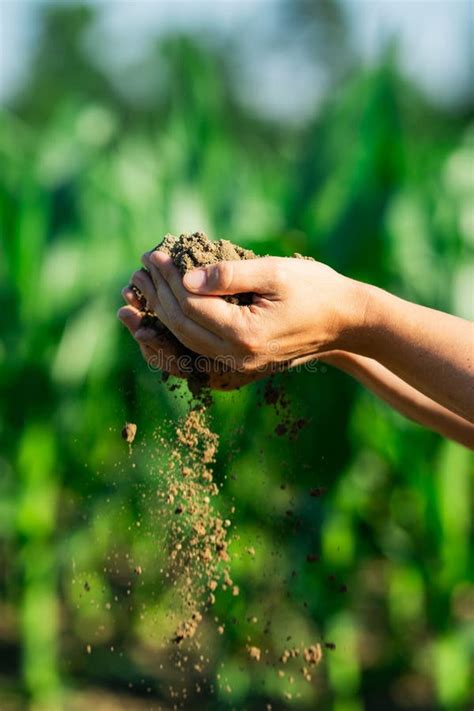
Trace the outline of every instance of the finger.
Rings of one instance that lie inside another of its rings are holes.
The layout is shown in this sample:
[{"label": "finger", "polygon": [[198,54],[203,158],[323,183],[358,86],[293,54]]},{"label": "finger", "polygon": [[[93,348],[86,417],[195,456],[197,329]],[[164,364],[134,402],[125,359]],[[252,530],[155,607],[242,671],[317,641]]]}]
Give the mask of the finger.
[{"label": "finger", "polygon": [[130,305],[121,307],[117,313],[117,316],[122,323],[127,327],[132,336],[135,336],[136,330],[140,327],[142,319],[142,313],[136,308]]},{"label": "finger", "polygon": [[118,312],[118,317],[127,328],[133,337],[137,342],[143,357],[150,365],[151,359],[155,356],[155,352],[152,346],[152,341],[148,342],[146,339],[141,339],[137,338],[137,335],[144,335],[143,331],[150,331],[150,329],[145,329],[141,328],[142,316],[141,311],[130,305],[121,308]]},{"label": "finger", "polygon": [[142,309],[142,305],[137,295],[130,285],[126,285],[121,292],[123,298],[126,303],[138,309]]},{"label": "finger", "polygon": [[271,296],[276,292],[284,274],[282,259],[274,258],[256,258],[256,259],[237,261],[226,261],[190,271],[184,276],[183,281],[185,288],[193,293],[223,295],[231,295],[250,292]]},{"label": "finger", "polygon": [[220,337],[230,338],[245,315],[241,307],[235,304],[231,304],[220,298],[215,298],[190,294],[183,284],[183,280],[180,273],[169,256],[156,251],[143,255],[143,261],[149,270],[156,283],[156,268],[169,285],[184,314],[207,330]]},{"label": "finger", "polygon": [[228,345],[223,339],[200,325],[184,314],[177,299],[169,285],[154,264],[150,262],[150,271],[157,294],[157,307],[155,312],[172,333],[186,346],[197,353],[213,357],[220,355],[226,355],[228,351]]},{"label": "finger", "polygon": [[158,250],[154,250],[143,254],[141,260],[144,265],[150,272],[153,279],[157,268],[162,276],[170,283],[173,279],[176,283],[183,281],[179,271],[175,265],[171,257]]},{"label": "finger", "polygon": [[132,275],[131,282],[143,295],[149,309],[156,312],[157,306],[157,295],[156,288],[150,274],[141,269],[137,271]]},{"label": "finger", "polygon": [[125,306],[120,309],[118,313],[118,317],[128,329],[140,348],[141,353],[148,366],[152,370],[163,370],[179,377],[184,377],[179,367],[180,363],[179,358],[181,354],[179,347],[163,334],[158,333],[152,329],[141,327],[142,313],[132,306]]},{"label": "finger", "polygon": [[166,325],[166,321],[167,317],[166,312],[161,305],[158,298],[157,287],[159,284],[156,274],[152,274],[150,270],[146,271],[143,269],[136,271],[132,276],[132,280],[142,292],[147,302],[148,308],[154,312],[162,322]]}]

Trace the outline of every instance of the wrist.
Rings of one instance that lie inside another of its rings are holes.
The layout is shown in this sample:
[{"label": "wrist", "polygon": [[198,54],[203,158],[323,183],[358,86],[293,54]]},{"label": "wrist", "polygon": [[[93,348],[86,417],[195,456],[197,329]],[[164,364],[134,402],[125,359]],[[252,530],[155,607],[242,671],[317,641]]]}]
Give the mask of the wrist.
[{"label": "wrist", "polygon": [[330,345],[331,349],[353,353],[366,354],[370,339],[370,316],[374,295],[372,286],[346,277],[341,277],[344,281],[337,307],[338,311],[335,334]]}]

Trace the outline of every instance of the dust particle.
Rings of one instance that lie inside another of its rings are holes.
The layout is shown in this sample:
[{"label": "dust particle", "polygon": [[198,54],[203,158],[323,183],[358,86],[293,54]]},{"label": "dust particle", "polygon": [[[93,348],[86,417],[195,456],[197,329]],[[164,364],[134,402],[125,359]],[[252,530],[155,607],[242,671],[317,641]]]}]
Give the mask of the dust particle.
[{"label": "dust particle", "polygon": [[261,649],[255,646],[249,646],[248,649],[249,656],[256,661],[260,661],[261,657]]},{"label": "dust particle", "polygon": [[127,443],[132,444],[135,438],[137,431],[137,425],[133,423],[126,423],[123,428],[121,432],[121,436]]}]

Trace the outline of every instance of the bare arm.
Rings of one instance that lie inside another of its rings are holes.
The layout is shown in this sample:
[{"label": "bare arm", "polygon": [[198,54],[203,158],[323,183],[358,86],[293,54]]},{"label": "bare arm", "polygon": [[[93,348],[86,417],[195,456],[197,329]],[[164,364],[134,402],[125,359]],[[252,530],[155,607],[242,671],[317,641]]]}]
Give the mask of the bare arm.
[{"label": "bare arm", "polygon": [[[143,261],[150,273],[134,274],[149,306],[180,341],[193,351],[214,358],[224,356],[232,361],[232,369],[248,374],[265,371],[268,366],[282,365],[287,367],[323,356],[330,351],[345,351],[360,357],[359,364],[372,360],[381,365],[371,367],[370,384],[389,402],[416,419],[458,440],[449,423],[474,420],[472,361],[474,342],[474,325],[459,318],[405,301],[377,288],[347,278],[321,263],[300,259],[270,258],[220,263],[188,272],[183,280],[169,257],[156,250],[143,256]],[[220,295],[254,292],[253,303],[244,308],[219,298]],[[361,380],[368,371],[356,370]]]},{"label": "bare arm", "polygon": [[368,295],[364,324],[355,337],[354,343],[348,342],[349,350],[374,359],[419,391],[470,422],[474,422],[474,395],[472,373],[472,366],[474,347],[474,325],[460,318],[405,301],[377,288],[361,285]]},{"label": "bare arm", "polygon": [[336,367],[352,376],[376,395],[392,407],[410,419],[430,429],[467,447],[474,449],[474,425],[426,396],[405,382],[375,360],[355,354],[342,351],[335,351],[321,355],[320,360]]}]

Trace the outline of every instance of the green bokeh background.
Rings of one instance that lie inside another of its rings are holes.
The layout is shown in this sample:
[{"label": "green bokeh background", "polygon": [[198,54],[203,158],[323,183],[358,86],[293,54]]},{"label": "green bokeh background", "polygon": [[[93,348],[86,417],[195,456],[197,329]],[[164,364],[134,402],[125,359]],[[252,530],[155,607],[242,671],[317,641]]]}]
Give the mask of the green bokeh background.
[{"label": "green bokeh background", "polygon": [[[366,280],[421,303],[467,316],[472,297],[468,266],[473,244],[474,130],[468,106],[447,110],[434,107],[398,73],[394,46],[370,69],[358,65],[344,44],[344,25],[336,3],[294,3],[290,34],[311,7],[313,28],[329,28],[329,50],[314,62],[339,62],[331,93],[314,116],[298,124],[267,120],[238,99],[229,62],[232,50],[208,38],[173,34],[160,37],[140,65],[131,68],[126,83],[147,76],[148,101],[132,102],[83,52],[82,38],[94,21],[94,8],[41,6],[31,67],[11,103],[0,112],[0,297],[1,301],[0,380],[0,710],[137,711],[171,707],[166,691],[173,673],[158,642],[174,594],[161,573],[165,533],[154,502],[162,453],[152,433],[168,417],[175,423],[186,407],[142,361],[133,342],[115,318],[121,291],[143,252],[166,234],[203,229],[212,237],[226,237],[264,254],[306,253],[355,278]],[[233,576],[242,593],[237,599],[221,591],[215,611],[226,623],[226,634],[220,637],[209,620],[203,626],[210,669],[200,695],[193,693],[195,678],[190,679],[188,709],[320,709],[326,711],[469,709],[469,634],[472,630],[473,588],[469,583],[471,458],[468,451],[403,419],[338,371],[320,366],[315,372],[292,373],[283,378],[295,415],[310,420],[295,443],[275,436],[275,413],[259,405],[259,387],[217,396],[210,415],[221,440],[215,477],[222,483],[222,506],[236,506]],[[278,678],[273,668],[252,663],[244,652],[248,634],[261,648],[282,649],[287,638],[334,641],[312,684]],[[138,423],[137,443],[131,455],[119,436],[125,419]],[[311,486],[328,487],[324,498],[308,497]],[[348,587],[344,594],[328,581],[329,574]],[[319,564],[306,564],[308,551],[322,555]],[[296,527],[285,513],[289,507],[302,524]],[[256,546],[255,560],[243,553],[250,544]],[[138,581],[132,568],[139,563],[145,571]],[[265,635],[263,621],[272,618],[271,631]],[[246,622],[254,614],[262,624]]]}]

